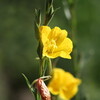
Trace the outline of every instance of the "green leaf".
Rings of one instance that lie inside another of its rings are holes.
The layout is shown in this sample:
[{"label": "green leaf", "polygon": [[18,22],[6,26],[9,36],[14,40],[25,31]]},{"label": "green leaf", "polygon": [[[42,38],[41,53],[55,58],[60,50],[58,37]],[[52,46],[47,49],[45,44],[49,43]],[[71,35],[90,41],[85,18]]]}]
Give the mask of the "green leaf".
[{"label": "green leaf", "polygon": [[34,15],[34,23],[35,35],[38,41],[39,40],[40,40],[39,28],[41,24],[41,11],[36,9],[35,8]]},{"label": "green leaf", "polygon": [[40,37],[39,34],[38,24],[35,22],[34,21],[34,26],[35,32],[35,36],[37,39],[38,41]]},{"label": "green leaf", "polygon": [[31,85],[28,79],[25,75],[25,74],[22,73],[22,74],[25,79],[28,86],[32,93],[34,92],[34,88],[32,87],[31,86]]},{"label": "green leaf", "polygon": [[34,13],[35,17],[35,21],[37,25],[38,24],[39,27],[41,23],[41,13],[40,9],[35,9]]},{"label": "green leaf", "polygon": [[40,76],[45,76],[47,74],[48,75],[52,75],[52,66],[51,59],[47,57],[44,57],[42,63],[42,75]]},{"label": "green leaf", "polygon": [[52,4],[53,6],[53,0],[46,0],[46,11],[48,11],[48,7],[49,9]]},{"label": "green leaf", "polygon": [[39,42],[39,44],[37,50],[38,55],[41,60],[42,58],[43,45],[42,42]]},{"label": "green leaf", "polygon": [[53,0],[47,0],[46,3],[46,9],[45,18],[44,25],[48,25],[52,19],[55,13],[59,8],[58,8],[54,10],[53,4]]}]

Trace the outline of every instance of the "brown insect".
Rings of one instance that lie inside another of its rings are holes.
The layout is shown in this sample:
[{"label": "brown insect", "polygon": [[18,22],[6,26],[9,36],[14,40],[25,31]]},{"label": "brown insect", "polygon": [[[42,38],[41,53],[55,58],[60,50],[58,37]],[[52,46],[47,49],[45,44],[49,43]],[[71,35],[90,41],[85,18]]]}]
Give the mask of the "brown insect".
[{"label": "brown insect", "polygon": [[36,87],[41,96],[42,100],[51,100],[51,96],[49,91],[43,80],[40,78],[39,78],[36,83]]}]

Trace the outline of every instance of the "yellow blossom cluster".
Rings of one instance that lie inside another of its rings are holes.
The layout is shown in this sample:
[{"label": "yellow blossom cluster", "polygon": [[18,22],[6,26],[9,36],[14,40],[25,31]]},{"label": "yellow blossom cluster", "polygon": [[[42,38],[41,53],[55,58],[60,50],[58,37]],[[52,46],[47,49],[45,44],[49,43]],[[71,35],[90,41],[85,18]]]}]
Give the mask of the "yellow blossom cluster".
[{"label": "yellow blossom cluster", "polygon": [[71,40],[67,37],[68,34],[66,30],[62,30],[58,27],[54,27],[52,30],[49,26],[41,26],[39,29],[41,40],[43,44],[43,56],[46,56],[50,58],[54,58],[59,57],[71,59],[70,53],[72,52],[73,45]]},{"label": "yellow blossom cluster", "polygon": [[55,95],[59,95],[62,99],[66,100],[70,100],[77,92],[78,90],[78,86],[81,82],[81,80],[77,78],[74,77],[71,73],[67,72],[66,72],[62,69],[58,68],[54,68],[53,70],[54,74],[53,72],[53,77],[48,85],[48,88],[51,93]]}]

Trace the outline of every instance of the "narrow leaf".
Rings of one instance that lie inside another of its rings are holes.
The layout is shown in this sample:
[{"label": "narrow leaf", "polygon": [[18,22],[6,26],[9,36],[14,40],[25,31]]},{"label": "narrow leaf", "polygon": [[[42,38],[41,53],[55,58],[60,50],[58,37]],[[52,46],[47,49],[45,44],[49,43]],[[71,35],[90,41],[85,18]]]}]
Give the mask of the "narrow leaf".
[{"label": "narrow leaf", "polygon": [[28,86],[32,93],[34,92],[34,89],[32,88],[30,83],[28,79],[25,75],[25,74],[22,73],[22,74],[25,79]]}]

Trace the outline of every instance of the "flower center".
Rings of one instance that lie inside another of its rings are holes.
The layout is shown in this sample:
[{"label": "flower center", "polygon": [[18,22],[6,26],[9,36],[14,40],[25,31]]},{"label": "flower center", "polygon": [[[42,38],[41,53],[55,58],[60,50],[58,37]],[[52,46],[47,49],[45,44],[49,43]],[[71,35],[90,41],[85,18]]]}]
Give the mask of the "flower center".
[{"label": "flower center", "polygon": [[48,48],[46,52],[49,53],[53,53],[54,51],[57,47],[56,42],[55,40],[51,40],[48,46]]},{"label": "flower center", "polygon": [[51,47],[53,48],[57,48],[57,46],[55,40],[51,40]]}]

